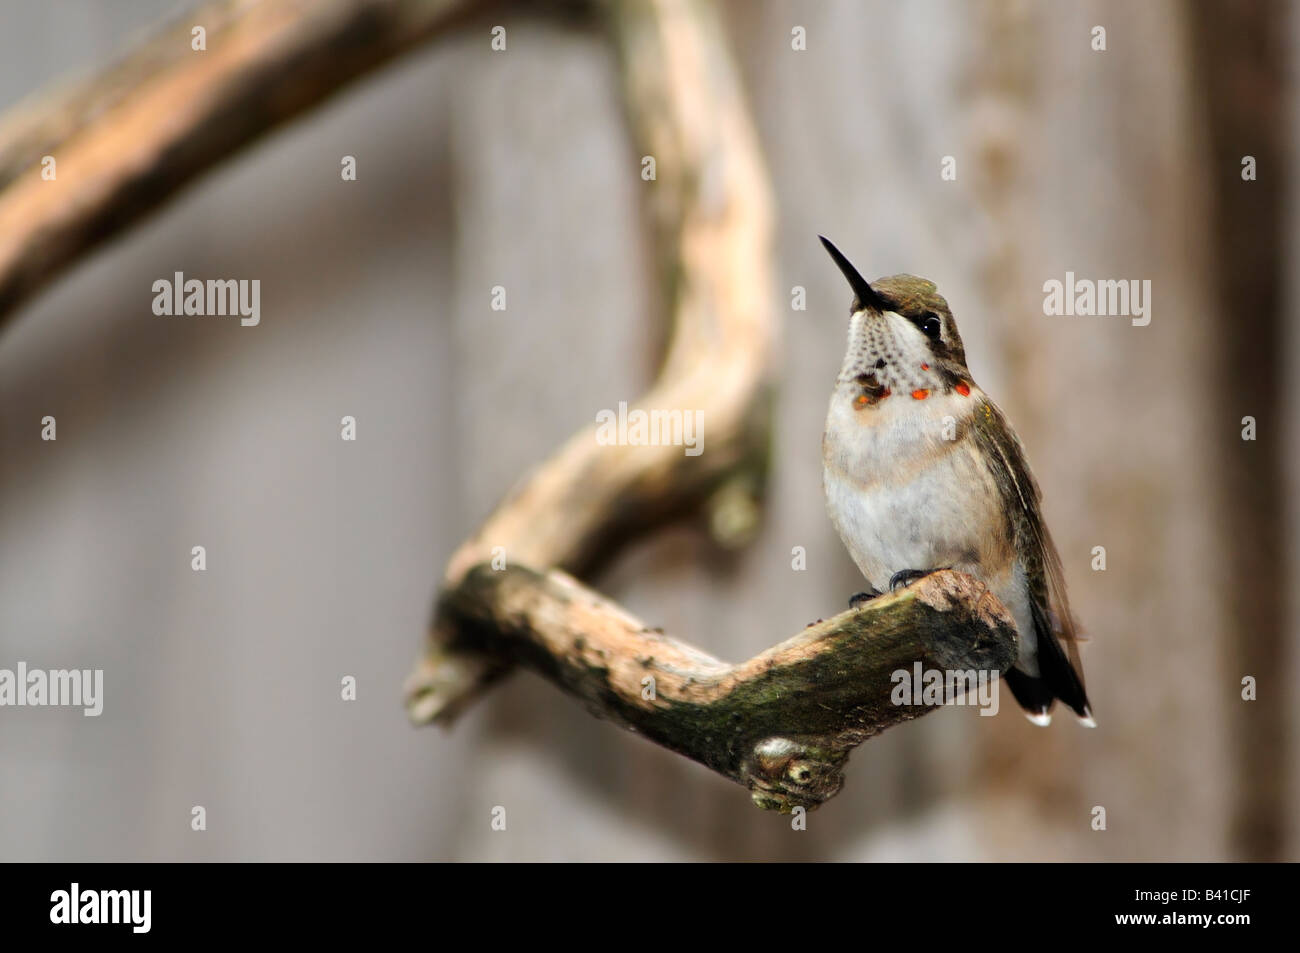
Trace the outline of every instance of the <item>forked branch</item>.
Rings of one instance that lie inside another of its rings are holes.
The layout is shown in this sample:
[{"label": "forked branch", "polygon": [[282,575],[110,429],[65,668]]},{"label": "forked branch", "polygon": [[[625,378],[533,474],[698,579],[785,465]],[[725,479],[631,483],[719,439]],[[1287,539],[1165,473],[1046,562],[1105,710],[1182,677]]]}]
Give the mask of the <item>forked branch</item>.
[{"label": "forked branch", "polygon": [[[766,467],[770,368],[778,327],[772,303],[772,204],[756,138],[714,8],[696,0],[629,0],[599,4],[618,57],[635,154],[654,159],[656,175],[645,183],[646,206],[672,332],[660,379],[636,407],[697,413],[705,424],[706,451],[694,457],[675,447],[603,447],[589,427],[560,448],[453,555],[444,575],[429,647],[409,685],[408,708],[414,720],[448,719],[489,682],[518,663],[536,669],[606,717],[744,784],[764,808],[815,807],[839,790],[849,750],[886,727],[924,714],[930,707],[893,704],[894,672],[914,668],[1003,672],[1015,657],[1017,636],[1004,608],[975,579],[951,572],[936,573],[903,591],[817,624],[745,663],[730,665],[652,630],[559,570],[537,572],[524,565],[582,570],[597,564],[615,545],[693,507],[710,507],[717,536],[741,540],[751,526]],[[34,101],[0,120],[0,323],[37,289],[100,242],[138,220],[212,165],[396,55],[446,31],[482,5],[464,0],[263,0],[257,4],[212,0],[179,18],[107,70]],[[484,563],[500,545],[514,567],[497,573]],[[192,27],[206,28],[206,51],[190,49]],[[44,155],[57,160],[57,177],[41,176]]]},{"label": "forked branch", "polygon": [[[451,557],[442,581],[443,589],[457,588],[467,571],[501,546],[511,563],[583,573],[609,555],[615,546],[693,508],[709,507],[718,536],[741,540],[753,522],[767,466],[770,370],[777,330],[773,301],[771,196],[757,141],[714,7],[694,0],[632,0],[601,5],[619,61],[635,154],[655,160],[655,178],[642,182],[658,268],[673,332],[658,382],[631,410],[691,413],[703,422],[703,453],[688,456],[680,446],[617,446],[598,443],[594,424],[576,434],[522,484]],[[501,672],[499,662],[457,645],[440,618],[434,620],[427,649],[407,683],[409,715],[417,722],[449,721]]]},{"label": "forked branch", "polygon": [[748,788],[757,806],[788,812],[795,807],[813,808],[840,791],[844,765],[852,748],[886,728],[933,710],[933,706],[894,703],[899,671],[911,679],[918,662],[924,671],[1002,673],[1014,662],[1017,650],[1016,628],[1000,602],[974,578],[948,570],[931,574],[908,588],[816,624],[747,661],[733,666],[647,627],[618,606],[559,571],[541,574],[521,566],[497,571],[485,563],[472,568],[440,601],[439,621],[455,645],[531,668],[585,702],[589,710],[705,765]]}]

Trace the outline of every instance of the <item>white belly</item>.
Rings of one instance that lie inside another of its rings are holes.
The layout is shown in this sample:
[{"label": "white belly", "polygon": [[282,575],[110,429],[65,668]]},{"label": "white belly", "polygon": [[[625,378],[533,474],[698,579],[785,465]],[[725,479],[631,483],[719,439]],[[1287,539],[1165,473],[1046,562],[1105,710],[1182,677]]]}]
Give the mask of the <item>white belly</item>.
[{"label": "white belly", "polygon": [[952,568],[973,575],[988,585],[1011,612],[1020,634],[1021,667],[1033,674],[1037,672],[1031,610],[1025,578],[1007,534],[998,489],[971,440],[944,440],[943,419],[970,413],[971,400],[957,395],[933,397],[920,408],[907,397],[890,399],[876,408],[854,409],[850,398],[837,392],[831,403],[823,449],[825,494],[829,516],[858,568],[874,588],[885,593],[892,575],[900,570]]},{"label": "white belly", "polygon": [[883,591],[893,573],[906,569],[927,570],[949,566],[969,572],[981,567],[981,537],[999,518],[990,486],[970,486],[987,479],[965,448],[956,448],[941,459],[898,480],[877,469],[874,480],[865,480],[834,466],[825,467],[824,482],[829,515],[859,569],[874,587]]}]

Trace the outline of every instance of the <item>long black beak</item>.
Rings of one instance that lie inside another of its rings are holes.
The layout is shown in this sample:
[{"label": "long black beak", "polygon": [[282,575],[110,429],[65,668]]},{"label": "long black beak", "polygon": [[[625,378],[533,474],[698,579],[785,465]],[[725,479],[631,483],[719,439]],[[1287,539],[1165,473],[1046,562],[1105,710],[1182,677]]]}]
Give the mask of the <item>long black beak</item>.
[{"label": "long black beak", "polygon": [[818,236],[821,242],[848,282],[855,295],[851,313],[870,307],[879,310],[884,310],[883,303],[877,294],[836,246],[823,236]]}]

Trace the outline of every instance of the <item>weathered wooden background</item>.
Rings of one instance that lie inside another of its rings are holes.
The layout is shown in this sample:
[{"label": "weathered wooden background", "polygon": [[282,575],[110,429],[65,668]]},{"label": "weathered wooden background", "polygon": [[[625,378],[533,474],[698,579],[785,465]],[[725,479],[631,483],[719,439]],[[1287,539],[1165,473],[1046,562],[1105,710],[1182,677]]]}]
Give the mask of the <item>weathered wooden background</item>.
[{"label": "weathered wooden background", "polygon": [[[1079,615],[1092,638],[1084,657],[1099,728],[1033,728],[1007,705],[996,719],[957,707],[887,733],[854,755],[846,790],[798,831],[707,770],[597,722],[533,675],[515,676],[448,733],[407,726],[400,696],[445,558],[523,471],[600,410],[637,397],[654,373],[660,329],[639,202],[647,188],[622,123],[612,60],[598,32],[504,13],[509,50],[492,54],[485,29],[420,52],[235,159],[32,301],[0,335],[0,666],[103,667],[107,699],[98,720],[69,711],[0,709],[0,857],[7,859],[1296,859],[1297,747],[1294,503],[1300,480],[1294,375],[1300,360],[1295,285],[1269,309],[1223,306],[1224,292],[1295,273],[1295,58],[1300,32],[1294,4],[1248,8],[1274,43],[1263,51],[1235,45],[1233,27],[1181,3],[771,3],[724,7],[779,201],[777,298],[785,321],[770,505],[758,543],[738,556],[721,556],[689,525],[645,542],[594,581],[639,614],[728,658],[741,658],[840,608],[859,583],[821,504],[819,443],[826,399],[843,348],[848,292],[815,239],[828,234],[872,277],[907,270],[936,279],[958,317],[973,372],[1017,425],[1038,475]],[[175,6],[171,2],[7,4],[0,14],[0,107],[103,59]],[[153,317],[151,282],[171,274],[262,279],[262,324]],[[1041,284],[1065,274],[1153,281],[1153,321],[1043,316]],[[1266,155],[1255,183],[1240,182],[1240,155]],[[1227,121],[1212,101],[1244,69]],[[1260,701],[1239,700],[1241,676],[1258,676]],[[339,181],[343,154],[358,156],[358,182]],[[358,418],[358,442],[338,440],[342,415]],[[1237,439],[1245,414],[1259,418],[1258,442]],[[38,440],[44,414],[58,417],[58,442]],[[357,702],[339,701],[339,679],[358,678]],[[189,570],[194,544],[208,547],[207,573]],[[190,832],[191,806],[207,807],[208,831]],[[793,285],[807,287],[808,310],[788,309]],[[489,309],[492,286],[508,288],[508,310]],[[1107,52],[1089,48],[1093,25],[1107,27]],[[940,180],[942,156],[957,157],[957,181]],[[791,547],[807,548],[807,572],[791,571]],[[1106,547],[1108,570],[1090,570],[1092,547]],[[488,825],[495,805],[507,807],[507,831]],[[807,29],[807,51],[791,50],[792,27]],[[1094,806],[1106,808],[1107,830],[1091,829]],[[1268,85],[1270,61],[1292,64]]]}]

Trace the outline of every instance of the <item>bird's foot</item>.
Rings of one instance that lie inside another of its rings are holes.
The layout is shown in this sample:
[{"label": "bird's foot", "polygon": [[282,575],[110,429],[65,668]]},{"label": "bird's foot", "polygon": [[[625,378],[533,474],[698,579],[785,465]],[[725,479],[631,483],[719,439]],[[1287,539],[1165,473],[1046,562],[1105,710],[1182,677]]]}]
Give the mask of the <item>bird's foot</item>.
[{"label": "bird's foot", "polygon": [[871,600],[882,594],[872,586],[866,591],[857,593],[850,597],[849,606],[852,609],[860,608]]},{"label": "bird's foot", "polygon": [[889,590],[892,592],[901,586],[906,586],[919,579],[929,575],[934,572],[939,571],[939,569],[924,570],[908,569],[897,571],[892,575],[889,582]]}]

